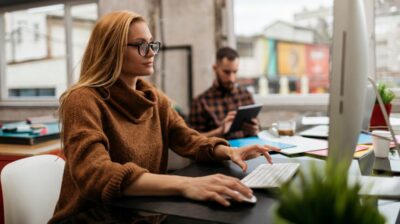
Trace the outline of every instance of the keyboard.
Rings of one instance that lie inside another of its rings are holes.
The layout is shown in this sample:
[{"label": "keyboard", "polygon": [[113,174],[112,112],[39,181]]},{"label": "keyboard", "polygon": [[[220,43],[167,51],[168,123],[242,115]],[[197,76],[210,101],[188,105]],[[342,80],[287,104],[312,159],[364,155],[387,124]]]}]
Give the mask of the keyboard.
[{"label": "keyboard", "polygon": [[272,164],[261,164],[240,181],[250,188],[278,188],[284,183],[291,179],[299,168],[300,164],[296,163],[276,163]]}]

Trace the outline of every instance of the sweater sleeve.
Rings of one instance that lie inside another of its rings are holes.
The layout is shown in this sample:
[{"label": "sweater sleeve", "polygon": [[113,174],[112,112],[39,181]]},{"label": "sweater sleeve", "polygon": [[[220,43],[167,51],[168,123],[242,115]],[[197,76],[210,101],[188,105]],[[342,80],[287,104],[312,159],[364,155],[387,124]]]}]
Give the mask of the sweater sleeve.
[{"label": "sweater sleeve", "polygon": [[103,129],[101,106],[102,102],[91,90],[77,90],[71,93],[64,105],[63,112],[65,115],[63,121],[63,131],[62,135],[65,155],[68,169],[66,175],[70,175],[72,181],[79,190],[83,198],[94,201],[107,201],[113,198],[120,196],[123,189],[126,186],[133,180],[143,173],[148,171],[133,163],[120,164],[112,161],[110,157],[109,150],[110,150],[107,136],[104,134]]},{"label": "sweater sleeve", "polygon": [[227,141],[221,138],[213,137],[209,138],[201,134],[195,130],[188,127],[185,121],[181,117],[170,105],[168,98],[162,94],[160,94],[160,98],[162,102],[162,106],[163,110],[166,110],[167,124],[167,133],[169,146],[173,151],[182,156],[191,158],[197,161],[213,161],[217,159],[213,155],[213,151],[215,147],[220,144],[229,145]]}]

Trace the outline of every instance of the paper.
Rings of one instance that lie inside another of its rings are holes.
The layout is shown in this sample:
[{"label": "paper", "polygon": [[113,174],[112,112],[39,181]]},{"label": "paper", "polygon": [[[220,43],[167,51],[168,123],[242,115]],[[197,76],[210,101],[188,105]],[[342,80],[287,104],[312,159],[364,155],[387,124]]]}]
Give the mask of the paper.
[{"label": "paper", "polygon": [[329,124],[329,117],[325,116],[316,116],[314,117],[303,117],[302,120],[302,124],[305,125],[325,125]]},{"label": "paper", "polygon": [[289,155],[307,152],[308,151],[313,151],[318,150],[325,149],[329,146],[326,140],[323,140],[307,138],[299,136],[274,137],[267,131],[263,131],[258,134],[259,138],[267,141],[278,142],[280,143],[296,145],[296,147],[289,148],[280,150],[280,153]]},{"label": "paper", "polygon": [[[366,154],[367,152],[368,154],[370,150],[367,150],[371,147],[370,146],[362,145],[358,145],[355,150],[354,157],[355,158],[359,158]],[[306,152],[306,154],[311,155],[319,156],[324,157],[328,156],[328,149],[322,149],[324,150],[319,150],[310,152]]]}]

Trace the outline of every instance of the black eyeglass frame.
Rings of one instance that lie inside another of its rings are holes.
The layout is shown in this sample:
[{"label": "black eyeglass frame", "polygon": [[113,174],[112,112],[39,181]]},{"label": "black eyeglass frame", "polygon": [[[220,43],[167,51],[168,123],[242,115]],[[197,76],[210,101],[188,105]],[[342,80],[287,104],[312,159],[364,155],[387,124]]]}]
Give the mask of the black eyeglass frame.
[{"label": "black eyeglass frame", "polygon": [[147,55],[150,49],[155,53],[153,54],[157,54],[161,48],[161,42],[157,41],[153,41],[148,43],[147,42],[137,43],[129,43],[126,45],[130,46],[137,47],[139,55],[143,56],[144,57]]}]

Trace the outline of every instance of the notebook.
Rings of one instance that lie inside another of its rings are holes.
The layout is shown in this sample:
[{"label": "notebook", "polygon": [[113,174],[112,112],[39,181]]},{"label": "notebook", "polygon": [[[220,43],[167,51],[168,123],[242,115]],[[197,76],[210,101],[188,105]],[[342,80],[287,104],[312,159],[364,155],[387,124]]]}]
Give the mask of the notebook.
[{"label": "notebook", "polygon": [[233,147],[243,147],[245,146],[257,144],[258,145],[268,145],[280,148],[281,149],[285,149],[289,148],[296,147],[296,145],[283,143],[279,142],[269,141],[261,139],[257,137],[246,137],[248,138],[243,138],[230,140],[228,141],[232,148]]},{"label": "notebook", "polygon": [[[329,126],[325,125],[318,125],[306,130],[299,133],[298,134],[304,137],[317,138],[326,139],[328,138],[328,134]],[[360,134],[357,145],[358,144],[372,144],[372,136],[368,134],[364,133],[360,133]]]},{"label": "notebook", "polygon": [[325,139],[328,138],[328,134],[329,126],[327,125],[319,125],[312,127],[303,131],[298,133],[300,135],[304,137],[321,138]]},{"label": "notebook", "polygon": [[[366,155],[372,151],[372,147],[368,145],[358,145],[356,148],[353,158],[359,159],[360,158]],[[325,149],[321,150],[313,151],[309,152],[305,152],[306,155],[314,156],[317,157],[324,158],[328,156],[328,149]]]}]

